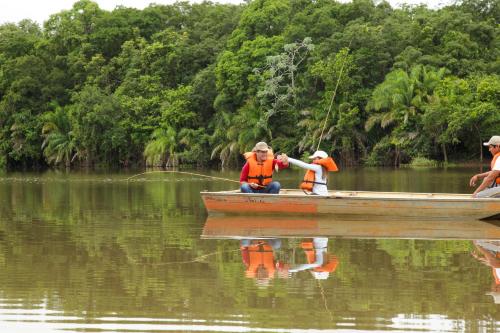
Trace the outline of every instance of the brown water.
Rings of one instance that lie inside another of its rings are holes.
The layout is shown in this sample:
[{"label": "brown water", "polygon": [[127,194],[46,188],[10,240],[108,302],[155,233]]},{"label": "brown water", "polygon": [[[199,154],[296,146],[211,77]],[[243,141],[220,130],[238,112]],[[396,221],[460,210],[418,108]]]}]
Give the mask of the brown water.
[{"label": "brown water", "polygon": [[[325,247],[308,248],[311,239],[296,236],[277,240],[250,240],[252,234],[247,232],[244,239],[205,239],[202,235],[207,216],[199,195],[202,190],[234,189],[237,184],[184,175],[152,174],[125,181],[131,174],[96,174],[48,172],[44,174],[8,174],[0,177],[0,332],[158,332],[179,331],[224,332],[324,332],[328,331],[455,332],[500,332],[500,280],[495,283],[494,266],[500,267],[500,261],[493,256],[500,247],[498,243],[468,240],[429,240],[423,234],[415,239],[373,238],[368,234],[362,239],[346,238],[332,230],[325,240],[315,235],[316,246],[323,241]],[[449,169],[364,169],[343,171],[330,178],[335,189],[470,193],[467,183],[470,175],[478,170],[453,168]],[[295,187],[301,175],[298,171],[281,171],[276,178],[286,187]],[[238,179],[238,172],[202,171],[215,176]],[[310,266],[320,251],[323,255],[322,267]],[[257,269],[256,260],[267,262]]]}]

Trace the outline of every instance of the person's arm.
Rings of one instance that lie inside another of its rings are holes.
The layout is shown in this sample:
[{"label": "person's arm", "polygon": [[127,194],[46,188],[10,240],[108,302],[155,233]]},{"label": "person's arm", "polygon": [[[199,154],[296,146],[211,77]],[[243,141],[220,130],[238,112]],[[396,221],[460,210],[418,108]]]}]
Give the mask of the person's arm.
[{"label": "person's arm", "polygon": [[474,191],[473,196],[476,196],[477,194],[478,193],[489,187],[500,175],[500,171],[496,170],[492,170],[492,171],[485,173],[487,174],[486,177],[484,177],[483,181],[478,188]]},{"label": "person's arm", "polygon": [[312,269],[322,266],[318,263],[314,263],[310,264],[303,264],[294,266],[288,270],[293,273],[305,270]]},{"label": "person's arm", "polygon": [[475,186],[477,181],[484,178],[488,176],[489,172],[484,172],[486,173],[477,174],[472,177],[471,176],[470,183],[470,187]]},{"label": "person's arm", "polygon": [[283,169],[288,168],[289,164],[287,162],[286,164],[282,161],[278,159],[273,159],[273,170],[275,167],[275,165],[278,165],[278,169]]},{"label": "person's arm", "polygon": [[248,162],[246,162],[242,169],[240,176],[240,183],[241,185],[248,182],[249,165]]},{"label": "person's arm", "polygon": [[321,165],[317,164],[310,163],[306,163],[302,161],[292,158],[289,157],[288,160],[289,164],[291,164],[299,167],[317,172],[321,170]]},{"label": "person's arm", "polygon": [[242,185],[247,183],[254,189],[261,188],[264,187],[254,182],[248,182],[249,166],[248,162],[246,162],[242,169],[240,176],[240,185]]}]

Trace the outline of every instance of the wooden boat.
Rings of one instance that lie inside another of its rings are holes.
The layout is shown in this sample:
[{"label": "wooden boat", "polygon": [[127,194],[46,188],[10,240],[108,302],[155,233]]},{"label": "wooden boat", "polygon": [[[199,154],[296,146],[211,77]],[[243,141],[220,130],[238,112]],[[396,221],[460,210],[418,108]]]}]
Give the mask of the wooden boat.
[{"label": "wooden boat", "polygon": [[375,217],[380,218],[445,219],[462,219],[466,220],[493,219],[500,219],[500,198],[473,198],[468,194],[422,193],[390,192],[340,191],[329,191],[329,196],[307,195],[299,190],[288,190],[284,189],[278,194],[248,194],[238,191],[204,192],[200,193],[209,214],[219,213],[228,214],[257,214],[290,215],[304,214],[312,216],[321,215],[340,217],[351,216],[361,216],[365,218]]},{"label": "wooden boat", "polygon": [[355,219],[333,219],[325,217],[278,217],[260,216],[252,219],[245,216],[234,216],[222,215],[220,216],[208,216],[201,237],[205,239],[247,239],[280,238],[331,237],[357,239],[362,238],[385,239],[444,239],[467,240],[500,240],[500,229],[498,221],[489,222],[474,220],[411,220]]}]

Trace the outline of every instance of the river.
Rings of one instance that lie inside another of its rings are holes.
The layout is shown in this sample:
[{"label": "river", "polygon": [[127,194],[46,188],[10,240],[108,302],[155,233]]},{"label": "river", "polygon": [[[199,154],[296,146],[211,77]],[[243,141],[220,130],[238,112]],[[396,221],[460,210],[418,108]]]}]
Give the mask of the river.
[{"label": "river", "polygon": [[[327,235],[316,232],[301,236],[301,230],[282,238],[261,231],[253,238],[251,229],[242,230],[246,237],[239,237],[237,228],[225,235],[207,234],[207,215],[198,192],[234,189],[237,184],[190,175],[166,173],[147,174],[126,181],[134,173],[76,172],[68,173],[51,171],[42,173],[11,173],[0,176],[0,332],[159,332],[182,331],[205,332],[289,332],[293,333],[340,332],[498,332],[500,328],[500,259],[494,255],[500,250],[500,242],[465,236],[461,239],[428,239],[425,232],[405,237],[384,237],[384,225],[380,226],[375,236],[368,227],[363,237],[345,237],[341,229],[330,228]],[[330,189],[354,190],[471,193],[467,180],[478,168],[418,169],[393,169],[365,168],[344,170],[330,176]],[[296,188],[302,174],[299,170],[281,170],[276,177],[284,187]],[[218,177],[238,179],[238,171],[186,170]],[[322,266],[313,266],[321,258]],[[489,223],[487,228],[500,228]]]}]

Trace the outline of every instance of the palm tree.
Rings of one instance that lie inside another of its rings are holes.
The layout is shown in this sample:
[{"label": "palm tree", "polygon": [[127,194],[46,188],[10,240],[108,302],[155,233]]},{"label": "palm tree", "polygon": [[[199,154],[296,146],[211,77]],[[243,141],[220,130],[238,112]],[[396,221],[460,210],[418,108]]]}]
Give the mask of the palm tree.
[{"label": "palm tree", "polygon": [[163,126],[153,131],[151,136],[152,140],[146,145],[144,152],[144,157],[145,155],[147,165],[160,166],[164,162],[167,167],[171,164],[175,167],[176,161],[176,156],[175,152],[177,145],[177,134],[174,128],[170,126]]},{"label": "palm tree", "polygon": [[42,135],[44,138],[42,145],[43,153],[48,163],[56,165],[63,163],[67,167],[69,167],[74,158],[78,155],[76,151],[76,145],[72,133],[72,126],[68,115],[63,108],[57,106],[54,111],[46,113],[43,117],[44,124],[42,128]]},{"label": "palm tree", "polygon": [[392,142],[396,149],[395,160],[395,164],[399,165],[401,149],[412,141],[421,132],[421,124],[418,123],[417,115],[421,114],[425,105],[430,102],[434,89],[444,76],[445,72],[444,68],[437,70],[431,68],[427,68],[421,65],[417,65],[411,69],[410,74],[400,69],[390,72],[386,77],[384,81],[374,89],[372,96],[367,105],[367,110],[376,111],[368,119],[365,124],[365,129],[368,131],[378,123],[382,129],[391,128],[390,134]]},{"label": "palm tree", "polygon": [[268,116],[261,108],[257,107],[253,101],[249,101],[239,109],[237,114],[233,116],[226,114],[221,114],[217,123],[217,127],[214,134],[213,138],[219,142],[212,151],[211,158],[214,158],[218,153],[223,167],[226,166],[231,157],[236,157],[238,153],[243,153],[250,150],[257,141],[267,141],[272,139],[272,132],[269,126],[270,124]]}]

